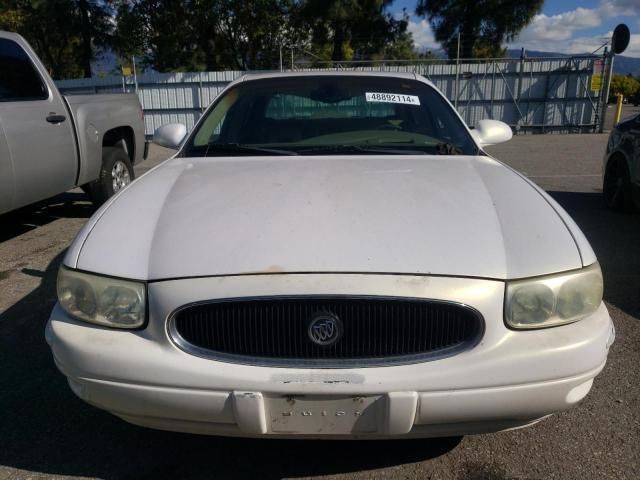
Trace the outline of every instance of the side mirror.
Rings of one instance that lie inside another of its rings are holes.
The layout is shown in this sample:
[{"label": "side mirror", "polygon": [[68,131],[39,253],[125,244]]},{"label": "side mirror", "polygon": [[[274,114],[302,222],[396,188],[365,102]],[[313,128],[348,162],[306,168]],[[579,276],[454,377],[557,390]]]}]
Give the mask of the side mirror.
[{"label": "side mirror", "polygon": [[474,129],[471,130],[471,134],[480,146],[488,146],[509,141],[513,135],[511,128],[503,122],[495,120],[484,119],[479,121]]},{"label": "side mirror", "polygon": [[152,140],[152,142],[160,146],[172,149],[177,150],[186,136],[187,130],[185,125],[177,123],[173,123],[171,124],[167,124],[160,127],[155,131]]}]

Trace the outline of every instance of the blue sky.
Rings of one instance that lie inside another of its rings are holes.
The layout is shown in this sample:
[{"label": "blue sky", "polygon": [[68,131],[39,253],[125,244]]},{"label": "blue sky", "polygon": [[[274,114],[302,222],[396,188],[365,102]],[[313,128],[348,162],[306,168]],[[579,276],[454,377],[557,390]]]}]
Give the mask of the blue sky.
[{"label": "blue sky", "polygon": [[[629,48],[623,55],[640,58],[640,0],[546,0],[541,13],[537,15],[529,26],[525,28],[515,40],[507,45],[511,48],[526,48],[532,50],[547,51],[563,53],[590,53],[599,47],[607,38],[618,23],[626,23],[633,34]],[[426,19],[412,16],[409,27],[417,46],[423,49],[438,49],[438,45],[434,40],[432,31]],[[395,13],[405,8],[409,14],[413,14],[417,0],[396,0],[390,10]]]}]

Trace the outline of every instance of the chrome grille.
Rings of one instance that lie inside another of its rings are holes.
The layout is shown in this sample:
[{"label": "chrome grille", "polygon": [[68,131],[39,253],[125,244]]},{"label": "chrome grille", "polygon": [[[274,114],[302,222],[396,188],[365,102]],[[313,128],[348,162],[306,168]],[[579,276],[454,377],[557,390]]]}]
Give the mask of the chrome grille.
[{"label": "chrome grille", "polygon": [[[190,353],[237,363],[280,366],[347,367],[420,362],[431,358],[452,355],[472,347],[480,338],[484,329],[483,319],[476,310],[464,305],[441,301],[399,297],[307,296],[227,299],[185,306],[172,315],[169,324],[170,334],[179,347]],[[341,323],[341,338],[331,345],[319,345],[310,338],[309,323],[319,316],[337,318]]]}]

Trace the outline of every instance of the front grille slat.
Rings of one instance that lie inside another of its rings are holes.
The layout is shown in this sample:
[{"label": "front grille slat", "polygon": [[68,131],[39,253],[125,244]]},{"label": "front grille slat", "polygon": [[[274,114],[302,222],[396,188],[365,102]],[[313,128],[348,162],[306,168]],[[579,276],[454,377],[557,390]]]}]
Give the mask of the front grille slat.
[{"label": "front grille slat", "polygon": [[[231,362],[280,366],[311,366],[328,367],[365,366],[373,364],[410,363],[460,352],[471,347],[478,341],[484,330],[483,318],[475,309],[459,304],[435,300],[393,297],[311,296],[307,297],[268,297],[227,299],[191,305],[179,309],[171,318],[171,329],[174,340],[187,351]],[[309,322],[319,315],[333,315],[340,319],[343,329],[343,337],[330,346],[318,345],[311,340],[308,333]]]}]

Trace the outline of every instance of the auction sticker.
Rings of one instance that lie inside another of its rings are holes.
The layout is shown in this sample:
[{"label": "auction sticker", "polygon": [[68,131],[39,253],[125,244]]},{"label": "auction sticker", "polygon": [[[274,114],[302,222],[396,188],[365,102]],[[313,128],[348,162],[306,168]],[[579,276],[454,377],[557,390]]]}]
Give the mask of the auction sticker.
[{"label": "auction sticker", "polygon": [[376,92],[366,92],[365,94],[367,103],[368,102],[395,103],[400,104],[405,104],[419,106],[420,104],[420,100],[418,96],[410,95]]}]

